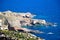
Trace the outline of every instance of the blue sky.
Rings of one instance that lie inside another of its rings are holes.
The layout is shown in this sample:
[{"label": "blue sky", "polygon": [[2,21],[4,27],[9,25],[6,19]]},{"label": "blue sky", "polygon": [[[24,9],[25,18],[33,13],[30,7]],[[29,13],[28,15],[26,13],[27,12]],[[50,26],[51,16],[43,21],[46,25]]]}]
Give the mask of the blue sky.
[{"label": "blue sky", "polygon": [[60,14],[59,15],[60,11],[60,2],[59,4],[60,1],[58,0],[0,0],[0,11],[4,11],[9,10],[19,12],[29,12],[34,13],[38,15],[42,14],[40,15],[46,15],[46,16],[50,15],[54,15],[59,16]]}]

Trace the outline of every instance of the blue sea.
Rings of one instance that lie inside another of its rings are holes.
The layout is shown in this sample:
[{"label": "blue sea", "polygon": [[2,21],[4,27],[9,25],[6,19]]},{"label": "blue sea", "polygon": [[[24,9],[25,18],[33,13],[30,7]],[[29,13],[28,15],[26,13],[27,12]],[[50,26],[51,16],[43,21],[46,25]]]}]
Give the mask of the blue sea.
[{"label": "blue sea", "polygon": [[[38,16],[34,17],[36,19],[43,19],[49,22],[56,23],[57,23],[57,26],[56,27],[50,26],[47,27],[43,26],[33,26],[35,27],[31,26],[33,27],[28,27],[29,29],[38,30],[43,32],[45,32],[40,34],[32,33],[35,34],[37,36],[42,38],[46,40],[60,40],[60,0],[0,0],[0,11],[7,11],[8,10],[16,12],[29,12]],[[50,32],[53,34],[48,34]]]}]

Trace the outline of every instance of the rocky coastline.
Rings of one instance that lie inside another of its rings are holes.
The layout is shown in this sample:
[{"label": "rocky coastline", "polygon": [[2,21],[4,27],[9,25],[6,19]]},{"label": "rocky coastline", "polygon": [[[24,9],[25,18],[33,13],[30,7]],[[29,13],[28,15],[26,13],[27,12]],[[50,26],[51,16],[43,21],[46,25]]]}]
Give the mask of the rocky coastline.
[{"label": "rocky coastline", "polygon": [[[42,26],[40,25],[45,26],[57,26],[53,23],[47,22],[46,20],[38,19],[34,19],[33,17],[37,15],[32,14],[29,12],[25,13],[21,13],[9,11],[3,11],[5,12],[0,12],[0,32],[1,36],[0,34],[1,37],[0,38],[3,37],[1,35],[3,35],[4,40],[6,38],[7,40],[7,36],[11,38],[9,40],[44,40],[40,38],[35,36],[34,34],[34,37],[32,33],[31,35],[31,32],[36,33],[44,33],[37,30],[33,30],[21,27],[24,26],[34,26],[38,25]],[[18,30],[22,31],[23,32],[18,32]],[[21,37],[22,35],[22,39]],[[15,33],[15,31],[16,31],[16,32]],[[10,36],[10,34],[11,34],[11,35]],[[4,36],[5,36],[5,37],[4,38]],[[12,38],[14,39],[11,39]],[[15,38],[16,38],[17,39],[15,39]]]}]

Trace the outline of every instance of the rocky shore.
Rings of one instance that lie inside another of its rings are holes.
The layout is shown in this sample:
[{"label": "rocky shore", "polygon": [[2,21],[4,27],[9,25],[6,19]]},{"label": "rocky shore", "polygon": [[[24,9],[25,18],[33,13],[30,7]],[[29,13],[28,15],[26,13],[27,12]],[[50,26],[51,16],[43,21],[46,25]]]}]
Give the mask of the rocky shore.
[{"label": "rocky shore", "polygon": [[[18,13],[19,12],[5,11],[5,12],[0,12],[0,33],[1,33],[0,38],[2,37],[4,38],[4,40],[6,39],[8,40],[9,39],[10,40],[14,39],[14,40],[44,40],[38,37],[36,37],[35,35],[31,34],[31,31],[32,33],[44,33],[37,30],[31,30],[31,29],[28,29],[24,27],[24,28],[22,26],[26,26],[29,27],[29,26],[36,26],[36,25],[40,25],[40,26],[55,26],[55,24],[46,21],[46,20],[42,20],[42,19],[35,19],[33,17],[37,15],[32,14],[28,12],[27,13]],[[20,32],[18,32],[19,30]],[[3,34],[3,36],[1,36]],[[21,32],[21,31],[23,31]],[[9,38],[7,39],[7,38]],[[17,38],[15,39],[15,38]],[[16,32],[15,31],[16,31]]]},{"label": "rocky shore", "polygon": [[1,20],[0,21],[2,21],[2,20],[6,22],[7,26],[9,22],[10,26],[10,27],[14,27],[15,31],[16,30],[20,29],[18,28],[23,29],[22,26],[34,26],[38,24],[44,26],[54,26],[55,24],[45,21],[47,20],[37,19],[32,18],[37,15],[35,15],[28,12],[26,13],[19,13],[10,11],[6,11],[4,12],[0,12],[0,19],[3,19]]}]

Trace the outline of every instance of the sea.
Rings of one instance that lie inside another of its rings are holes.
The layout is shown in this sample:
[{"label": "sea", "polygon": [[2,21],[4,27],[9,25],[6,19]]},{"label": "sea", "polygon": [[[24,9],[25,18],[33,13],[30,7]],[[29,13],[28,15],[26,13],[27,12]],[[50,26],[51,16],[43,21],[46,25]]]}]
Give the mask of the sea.
[{"label": "sea", "polygon": [[46,40],[60,40],[60,22],[57,20],[60,18],[54,17],[56,18],[52,17],[53,18],[49,17],[45,17],[41,16],[42,17],[38,19],[42,19],[42,18],[46,20],[47,21],[54,23],[57,23],[57,26],[53,27],[55,26],[46,26],[48,27],[44,26],[39,26],[29,27],[29,29],[32,29],[33,31],[33,29],[36,30],[38,30],[44,32],[39,34],[33,33],[33,34]]},{"label": "sea", "polygon": [[42,19],[48,21],[46,22],[57,23],[57,26],[56,27],[52,26],[46,26],[48,27],[44,26],[35,26],[27,27],[28,29],[37,30],[44,32],[45,33],[39,33],[41,34],[35,33],[31,33],[46,40],[60,40],[60,0],[0,0],[0,10],[1,12],[9,10],[15,12],[25,12],[23,13],[29,12],[38,16],[34,17],[34,19]]}]

